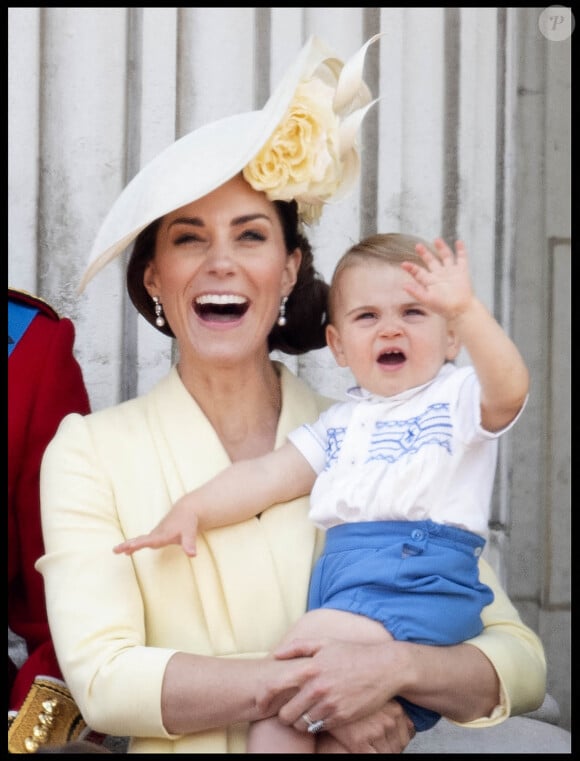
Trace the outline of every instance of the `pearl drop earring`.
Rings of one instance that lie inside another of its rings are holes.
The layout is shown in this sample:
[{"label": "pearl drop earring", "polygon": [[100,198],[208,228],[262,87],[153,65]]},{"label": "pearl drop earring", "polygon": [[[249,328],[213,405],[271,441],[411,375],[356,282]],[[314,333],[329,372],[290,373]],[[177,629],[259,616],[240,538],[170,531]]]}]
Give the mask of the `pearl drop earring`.
[{"label": "pearl drop earring", "polygon": [[279,316],[277,322],[277,326],[283,327],[287,324],[287,320],[285,315],[286,309],[286,304],[288,300],[288,296],[283,296],[281,300],[279,311]]},{"label": "pearl drop earring", "polygon": [[157,327],[161,327],[165,326],[166,322],[165,318],[163,316],[163,309],[162,305],[158,296],[153,296],[152,299],[154,303],[155,314],[156,316],[155,323]]}]

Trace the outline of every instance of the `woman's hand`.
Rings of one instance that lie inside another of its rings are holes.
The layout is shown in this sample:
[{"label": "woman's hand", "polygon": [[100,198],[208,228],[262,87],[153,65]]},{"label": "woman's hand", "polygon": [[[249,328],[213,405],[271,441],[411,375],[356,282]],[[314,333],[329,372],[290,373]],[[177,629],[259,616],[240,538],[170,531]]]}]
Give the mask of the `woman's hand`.
[{"label": "woman's hand", "polygon": [[387,753],[391,754],[402,753],[416,733],[413,723],[406,714],[400,703],[391,699],[383,708],[368,717],[355,721],[319,735],[317,739],[317,753]]},{"label": "woman's hand", "polygon": [[392,699],[391,690],[396,695],[398,682],[387,677],[391,670],[396,671],[396,665],[404,671],[403,661],[397,662],[398,644],[390,640],[376,644],[361,644],[326,638],[318,640],[297,639],[276,649],[274,654],[281,667],[285,662],[290,668],[277,671],[276,682],[268,682],[257,706],[262,715],[271,715],[277,711],[279,720],[301,732],[307,732],[308,723],[303,716],[306,712],[311,721],[324,720],[324,731],[317,735],[317,753],[401,753],[415,735],[414,725],[399,702]]},{"label": "woman's hand", "polygon": [[399,696],[457,722],[463,723],[490,716],[500,702],[499,678],[491,662],[483,652],[470,643],[441,647],[392,640],[374,644],[357,644],[340,640],[306,638],[295,640],[277,649],[274,654],[278,661],[290,665],[289,670],[277,674],[260,693],[266,706],[284,691],[292,696],[283,706],[278,701],[276,708],[281,721],[305,732],[307,725],[300,717],[307,712],[312,722],[323,720],[325,729],[330,730],[371,714],[383,707],[389,699]]},{"label": "woman's hand", "polygon": [[324,728],[330,730],[368,716],[382,709],[388,700],[399,694],[405,669],[396,657],[400,644],[390,640],[376,644],[359,644],[327,638],[295,640],[276,649],[274,655],[277,659],[292,663],[292,659],[307,657],[294,667],[284,671],[279,681],[269,683],[267,689],[259,696],[258,707],[266,715],[273,704],[280,704],[278,698],[281,692],[287,692],[293,688],[297,692],[278,710],[278,717],[284,724],[293,725],[300,731],[306,731],[307,725],[302,716],[307,713],[312,721],[324,720]]}]

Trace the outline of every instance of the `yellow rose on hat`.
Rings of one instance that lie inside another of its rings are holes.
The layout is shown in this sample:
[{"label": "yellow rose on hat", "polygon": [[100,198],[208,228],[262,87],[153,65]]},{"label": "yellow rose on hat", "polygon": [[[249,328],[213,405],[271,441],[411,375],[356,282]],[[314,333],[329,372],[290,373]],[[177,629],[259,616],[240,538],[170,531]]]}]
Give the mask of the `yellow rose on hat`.
[{"label": "yellow rose on hat", "polygon": [[270,200],[297,200],[301,217],[307,222],[316,221],[320,216],[324,200],[333,196],[341,183],[343,172],[340,154],[339,119],[333,108],[335,90],[318,79],[313,79],[298,85],[292,102],[279,126],[257,155],[243,170],[244,177],[254,189],[264,191]]},{"label": "yellow rose on hat", "polygon": [[374,103],[362,77],[365,54],[368,47],[382,35],[376,34],[345,64],[330,55],[322,55],[310,71],[305,71],[296,85],[291,101],[278,125],[256,155],[243,169],[243,176],[254,189],[265,192],[269,200],[297,201],[300,218],[307,223],[317,222],[320,217],[325,203],[343,198],[351,190],[359,175],[360,159],[357,141],[357,134],[365,114]]}]

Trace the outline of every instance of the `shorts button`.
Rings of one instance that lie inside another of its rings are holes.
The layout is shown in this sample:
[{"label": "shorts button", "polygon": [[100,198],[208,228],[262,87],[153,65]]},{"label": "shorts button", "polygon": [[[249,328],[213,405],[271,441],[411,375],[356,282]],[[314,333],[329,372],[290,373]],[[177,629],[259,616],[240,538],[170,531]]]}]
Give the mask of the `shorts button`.
[{"label": "shorts button", "polygon": [[411,534],[411,538],[416,541],[422,540],[424,536],[424,531],[419,529],[414,529]]}]

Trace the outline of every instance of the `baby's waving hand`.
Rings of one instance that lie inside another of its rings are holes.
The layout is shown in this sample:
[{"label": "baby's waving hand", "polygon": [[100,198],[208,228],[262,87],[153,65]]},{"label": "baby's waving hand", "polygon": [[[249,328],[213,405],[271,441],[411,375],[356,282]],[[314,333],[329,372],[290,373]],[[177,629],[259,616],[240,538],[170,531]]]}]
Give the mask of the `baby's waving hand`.
[{"label": "baby's waving hand", "polygon": [[435,254],[422,244],[417,244],[416,250],[426,267],[410,262],[405,262],[400,266],[414,278],[405,288],[408,293],[419,302],[450,321],[458,317],[470,307],[474,296],[468,265],[466,248],[462,241],[456,241],[455,254],[441,237],[434,240]]}]

